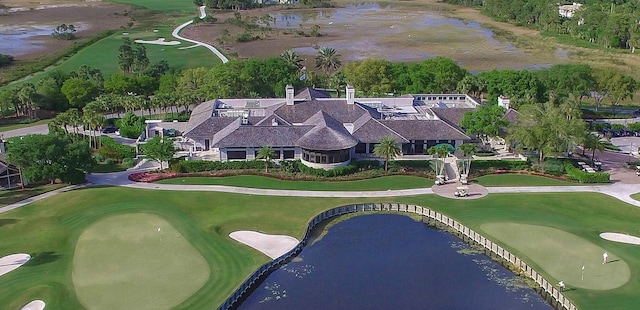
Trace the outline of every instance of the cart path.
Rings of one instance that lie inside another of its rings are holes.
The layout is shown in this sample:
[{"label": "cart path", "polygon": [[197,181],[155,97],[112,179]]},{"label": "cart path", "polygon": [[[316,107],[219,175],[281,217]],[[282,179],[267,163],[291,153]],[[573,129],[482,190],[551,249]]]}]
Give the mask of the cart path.
[{"label": "cart path", "polygon": [[[227,57],[222,54],[219,50],[212,46],[206,43],[186,38],[179,35],[180,31],[186,27],[193,23],[193,20],[189,20],[175,28],[172,33],[173,37],[182,40],[196,44],[196,46],[202,46],[208,49],[216,55],[223,63],[227,63],[229,61]],[[200,15],[200,19],[206,18],[205,6],[199,7]]]}]

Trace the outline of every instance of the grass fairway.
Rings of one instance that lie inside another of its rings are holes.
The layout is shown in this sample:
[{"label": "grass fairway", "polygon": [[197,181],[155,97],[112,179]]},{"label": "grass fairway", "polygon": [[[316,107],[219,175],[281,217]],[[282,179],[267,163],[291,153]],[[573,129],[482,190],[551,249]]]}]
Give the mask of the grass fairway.
[{"label": "grass fairway", "polygon": [[[610,290],[624,285],[630,278],[629,266],[613,253],[609,252],[608,263],[602,265],[602,254],[607,250],[578,236],[550,227],[512,223],[488,223],[481,225],[483,231],[512,247],[517,248],[528,257],[537,262],[539,266],[555,278],[564,281],[568,288],[582,288],[590,290]],[[583,278],[582,274],[582,265],[585,269]]]},{"label": "grass fairway", "polygon": [[[607,231],[637,235],[640,209],[601,194],[591,193],[507,194],[492,194],[479,200],[454,200],[433,195],[389,198],[312,198],[257,196],[209,192],[186,192],[141,190],[112,187],[103,187],[69,191],[0,215],[0,237],[0,256],[15,253],[30,253],[34,258],[24,266],[0,278],[0,303],[3,309],[18,309],[31,300],[43,298],[51,309],[84,309],[73,283],[73,256],[83,233],[112,218],[135,213],[155,215],[170,225],[202,255],[210,271],[209,277],[201,288],[173,309],[210,309],[218,307],[231,292],[254,270],[269,260],[266,256],[229,238],[228,233],[238,230],[253,230],[271,234],[283,234],[301,238],[305,231],[308,220],[322,211],[336,206],[360,202],[402,202],[428,207],[448,215],[479,232],[483,224],[509,222],[552,227],[587,241],[627,263],[631,275],[629,281],[620,287],[609,290],[574,289],[565,293],[582,309],[635,309],[640,301],[640,246],[616,243],[601,239],[597,234]],[[552,282],[562,280],[543,269],[544,262],[535,257],[529,257],[517,243],[512,246],[502,243],[509,250],[518,255]],[[130,279],[139,275],[135,272],[122,276]],[[545,244],[539,243],[539,250],[544,251]],[[596,253],[595,259],[601,259],[602,253]]]},{"label": "grass fairway", "polygon": [[479,184],[488,187],[517,186],[571,186],[580,185],[580,183],[576,183],[553,179],[548,177],[531,175],[521,174],[492,174],[479,177],[473,180]]},{"label": "grass fairway", "polygon": [[113,216],[102,220],[85,229],[77,243],[73,261],[73,281],[79,301],[89,309],[170,309],[193,295],[209,278],[210,273],[207,262],[193,246],[176,230],[167,222],[156,215],[136,213]]},{"label": "grass fairway", "polygon": [[[180,45],[171,46],[148,44],[144,44],[149,59],[151,64],[164,60],[168,62],[172,69],[180,70],[188,68],[201,67],[209,68],[221,62],[219,58],[209,50],[201,46],[187,49],[179,49],[183,47],[188,47],[194,44],[173,38],[171,33],[175,27],[188,19],[179,19],[171,18],[164,21],[164,26],[152,27],[144,29],[133,29],[123,30],[105,38],[83,49],[57,66],[56,70],[67,72],[76,70],[84,64],[100,70],[107,80],[111,74],[121,71],[118,67],[118,60],[119,48],[122,44],[122,37],[128,37],[133,41],[138,39],[147,40],[155,40],[159,38],[164,38],[168,41],[181,41]],[[35,83],[46,76],[47,72],[40,72],[30,78],[22,80],[14,85],[20,85],[26,82]],[[125,36],[123,33],[129,33]]]},{"label": "grass fairway", "polygon": [[196,177],[178,178],[162,180],[156,183],[167,184],[196,185],[221,185],[268,189],[305,190],[328,191],[366,191],[389,190],[420,188],[430,187],[434,184],[433,180],[412,176],[388,176],[370,179],[353,181],[290,181],[261,176],[245,175],[238,176],[218,177]]},{"label": "grass fairway", "polygon": [[142,7],[158,11],[173,11],[190,12],[194,12],[194,16],[196,16],[195,13],[197,11],[197,7],[193,1],[185,0],[109,0],[113,2],[128,4],[139,7]]}]

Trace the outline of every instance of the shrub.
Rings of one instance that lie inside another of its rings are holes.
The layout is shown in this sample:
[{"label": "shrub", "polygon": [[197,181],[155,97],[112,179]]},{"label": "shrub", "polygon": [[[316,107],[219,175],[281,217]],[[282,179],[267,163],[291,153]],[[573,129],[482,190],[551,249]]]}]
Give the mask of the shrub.
[{"label": "shrub", "polygon": [[[264,169],[264,161],[253,160],[249,161],[235,161],[221,162],[217,161],[197,160],[192,160],[188,161],[180,161],[174,164],[172,171],[178,170],[178,164],[179,166],[179,171],[188,173],[208,171],[224,170],[245,169]],[[271,161],[270,165],[272,168],[273,164]]]},{"label": "shrub", "polygon": [[570,162],[565,162],[565,168],[567,175],[569,179],[578,181],[581,183],[610,183],[610,177],[609,173],[600,172],[592,173],[585,172],[577,168]]},{"label": "shrub", "polygon": [[471,173],[476,173],[489,172],[497,170],[524,170],[529,169],[531,165],[529,161],[514,160],[473,160],[471,163]]},{"label": "shrub", "polygon": [[130,168],[134,166],[135,166],[136,161],[132,158],[124,158],[122,161],[122,166],[126,168]]},{"label": "shrub", "polygon": [[99,150],[99,154],[105,158],[111,158],[120,161],[126,158],[133,158],[136,156],[136,152],[135,147],[127,146],[116,142],[113,138],[106,136],[102,136],[102,146]]},{"label": "shrub", "polygon": [[305,174],[317,176],[322,177],[333,177],[342,176],[354,173],[358,171],[358,165],[355,163],[358,161],[352,161],[349,165],[336,168],[330,170],[318,169],[309,167],[302,164],[299,165],[300,172]]},{"label": "shrub", "polygon": [[564,174],[565,170],[564,164],[562,160],[554,159],[549,159],[544,162],[543,169],[545,173],[556,176],[560,176],[560,175]]},{"label": "shrub", "polygon": [[280,162],[280,167],[282,171],[293,174],[294,173],[300,172],[298,165],[300,164],[300,160],[294,161],[289,160],[285,160]]}]

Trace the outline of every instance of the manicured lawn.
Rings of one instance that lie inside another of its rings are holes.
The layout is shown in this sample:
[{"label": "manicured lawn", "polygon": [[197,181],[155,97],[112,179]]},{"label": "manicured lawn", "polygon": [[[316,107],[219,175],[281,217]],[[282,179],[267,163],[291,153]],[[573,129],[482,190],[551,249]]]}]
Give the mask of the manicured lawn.
[{"label": "manicured lawn", "polygon": [[35,196],[67,186],[69,184],[50,184],[36,185],[32,187],[27,187],[24,189],[17,188],[19,189],[6,190],[0,191],[0,207],[1,207]]},{"label": "manicured lawn", "polygon": [[640,201],[640,193],[635,193],[637,194],[632,194],[631,197],[632,198],[636,200]]},{"label": "manicured lawn", "polygon": [[364,191],[405,189],[430,187],[434,184],[433,180],[412,176],[388,176],[370,179],[354,181],[290,181],[261,176],[245,175],[238,176],[218,177],[194,177],[167,179],[157,182],[163,184],[200,185],[220,185],[269,189],[308,190],[331,191]]},{"label": "manicured lawn", "polygon": [[121,164],[113,163],[100,163],[96,165],[93,168],[92,172],[95,173],[102,173],[119,172],[124,171],[128,168],[123,167]]},{"label": "manicured lawn", "polygon": [[536,262],[547,272],[555,278],[564,281],[568,288],[578,288],[592,290],[608,290],[617,288],[623,285],[629,280],[630,274],[629,266],[625,262],[612,254],[608,258],[608,264],[603,264],[602,254],[606,252],[604,248],[577,236],[558,229],[544,226],[510,223],[489,223],[481,225],[482,230],[512,247],[517,248],[523,253]]},{"label": "manicured lawn", "polygon": [[[534,225],[553,228],[576,237],[595,247],[595,252],[573,253],[565,256],[582,258],[587,265],[590,260],[601,259],[600,250],[606,250],[612,258],[618,258],[628,264],[631,276],[629,282],[620,287],[605,291],[580,289],[565,292],[582,309],[633,309],[640,301],[640,247],[616,243],[600,239],[598,233],[608,231],[638,235],[637,224],[640,220],[640,210],[604,195],[593,193],[495,194],[476,200],[455,200],[432,195],[409,197],[366,199],[273,197],[207,192],[184,192],[141,190],[110,187],[101,187],[67,192],[0,215],[0,236],[12,236],[0,239],[0,255],[15,253],[31,253],[35,258],[26,265],[0,278],[0,304],[9,309],[18,309],[29,301],[37,298],[46,300],[48,308],[82,309],[78,296],[82,293],[73,286],[72,267],[75,263],[74,254],[86,231],[92,231],[114,216],[152,215],[164,221],[163,227],[171,227],[195,248],[206,261],[210,274],[204,286],[174,309],[209,309],[217,307],[254,269],[268,261],[267,257],[228,238],[230,232],[243,229],[301,237],[310,218],[327,208],[358,202],[397,202],[410,203],[435,209],[490,237],[488,232],[482,230],[483,224],[508,223]],[[527,248],[500,235],[493,240],[503,241],[505,247],[545,275],[552,282],[562,281],[545,270],[550,258],[531,255]],[[145,229],[138,231],[125,224],[126,238],[142,240],[141,247],[150,247],[154,241],[150,239],[149,225],[144,224]],[[565,251],[563,246],[550,246],[540,241],[539,251]],[[125,279],[137,277],[138,273],[119,270],[118,274]],[[544,236],[543,232],[535,230],[530,234]]]},{"label": "manicured lawn", "polygon": [[[79,301],[89,309],[170,309],[190,297],[209,279],[210,271],[206,260],[170,223],[155,215],[140,213],[132,213],[109,217],[93,224],[83,232],[78,240],[73,260],[73,281]],[[122,277],[123,274],[136,276]]]},{"label": "manicured lawn", "polygon": [[133,5],[159,11],[174,11],[189,12],[193,12],[196,17],[197,7],[192,1],[186,0],[109,0],[115,2]]},{"label": "manicured lawn", "polygon": [[23,124],[14,124],[0,125],[0,132],[4,132],[12,130],[30,127],[44,124],[48,124],[51,120],[49,119],[45,119],[47,120],[40,120],[35,122]]},{"label": "manicured lawn", "polygon": [[489,187],[518,186],[570,186],[581,185],[580,183],[576,183],[553,179],[548,177],[531,175],[521,174],[492,174],[473,179],[472,181],[484,186]]},{"label": "manicured lawn", "polygon": [[[173,18],[163,22],[162,26],[139,29],[122,30],[95,43],[83,49],[59,65],[55,69],[65,72],[77,70],[80,66],[85,65],[100,69],[106,80],[112,74],[120,71],[117,58],[119,48],[122,44],[122,38],[127,36],[133,41],[137,39],[150,40],[155,40],[159,38],[164,38],[168,41],[180,41],[172,37],[171,33],[176,26],[188,20],[188,18],[177,19]],[[178,70],[197,67],[210,67],[221,62],[212,52],[203,47],[199,47],[184,49],[179,48],[192,46],[192,43],[182,41],[180,45],[171,46],[148,44],[144,44],[151,65],[164,59],[168,62],[171,68]],[[35,83],[47,74],[42,72],[21,83],[28,82]],[[126,36],[122,33],[129,33]]]}]

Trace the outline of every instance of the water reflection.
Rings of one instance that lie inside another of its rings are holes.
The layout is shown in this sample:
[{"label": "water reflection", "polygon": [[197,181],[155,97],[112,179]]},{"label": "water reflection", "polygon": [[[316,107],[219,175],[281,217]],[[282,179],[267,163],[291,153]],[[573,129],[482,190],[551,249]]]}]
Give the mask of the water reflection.
[{"label": "water reflection", "polygon": [[432,229],[406,216],[389,214],[361,215],[341,222],[330,228],[324,237],[303,250],[297,258],[271,274],[247,299],[239,308],[244,309],[473,309],[552,309],[540,297],[521,280],[499,265],[471,249],[464,243],[444,232]]}]

